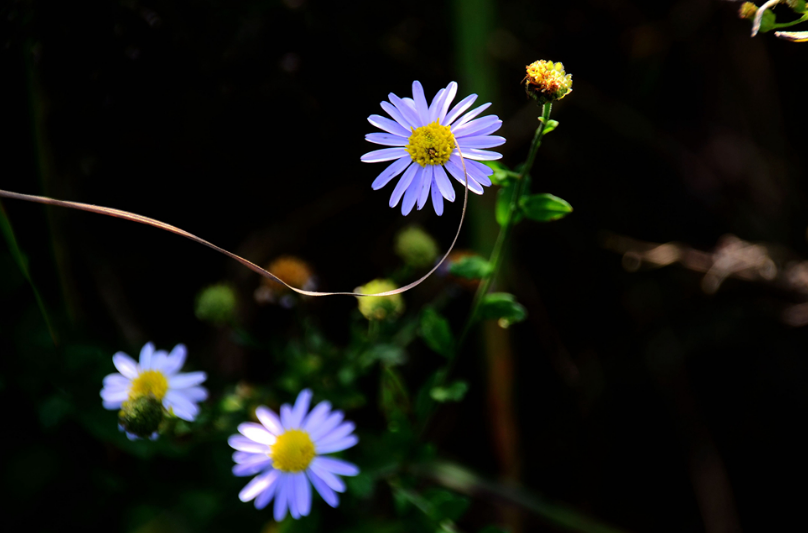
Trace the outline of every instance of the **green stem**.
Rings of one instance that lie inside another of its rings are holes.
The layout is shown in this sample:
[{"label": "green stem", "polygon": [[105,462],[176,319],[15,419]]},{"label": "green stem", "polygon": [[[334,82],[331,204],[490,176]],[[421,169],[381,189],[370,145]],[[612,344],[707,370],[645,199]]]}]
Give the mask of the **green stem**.
[{"label": "green stem", "polygon": [[795,20],[787,22],[779,23],[775,23],[772,27],[772,29],[776,29],[788,27],[793,26],[802,22],[808,20],[808,12],[799,18]]},{"label": "green stem", "polygon": [[517,177],[517,184],[512,195],[506,221],[501,227],[489,260],[492,267],[491,273],[482,280],[473,300],[472,308],[458,343],[458,347],[463,344],[472,326],[476,320],[480,305],[483,298],[487,293],[500,268],[503,257],[503,249],[511,230],[520,199],[524,191],[528,175],[534,163],[536,155],[541,144],[545,128],[549,120],[552,107],[552,102],[544,103],[542,117],[531,144],[528,158]]}]

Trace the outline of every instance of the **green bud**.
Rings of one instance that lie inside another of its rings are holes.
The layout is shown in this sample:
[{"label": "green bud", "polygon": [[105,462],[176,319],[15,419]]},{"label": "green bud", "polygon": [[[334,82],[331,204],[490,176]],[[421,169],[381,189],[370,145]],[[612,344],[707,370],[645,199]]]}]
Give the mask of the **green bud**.
[{"label": "green bud", "polygon": [[738,17],[742,19],[751,20],[754,19],[758,9],[758,6],[751,2],[744,2],[739,9]]},{"label": "green bud", "polygon": [[[402,296],[399,294],[389,296],[371,296],[357,297],[359,310],[363,316],[369,320],[378,320],[378,321],[396,318],[402,314],[404,310],[404,304]],[[363,294],[374,294],[394,290],[398,287],[389,280],[383,279],[377,279],[355,289],[356,292]]]},{"label": "green bud", "polygon": [[406,264],[415,268],[424,268],[432,265],[435,261],[438,255],[439,250],[436,242],[430,235],[420,228],[416,226],[408,226],[398,233],[395,240],[395,252]]},{"label": "green bud", "polygon": [[122,403],[122,408],[119,414],[119,421],[121,425],[127,432],[142,438],[148,438],[156,432],[163,419],[164,411],[161,402],[151,395],[142,395]]},{"label": "green bud", "polygon": [[572,75],[565,72],[563,64],[559,62],[554,63],[551,61],[540,60],[531,64],[526,67],[526,76],[523,80],[526,92],[530,97],[537,101],[539,105],[558,100],[563,98],[572,91]]},{"label": "green bud", "polygon": [[199,320],[219,325],[229,324],[235,322],[236,297],[232,288],[227,285],[222,283],[209,286],[204,289],[197,295],[195,307],[195,315]]}]

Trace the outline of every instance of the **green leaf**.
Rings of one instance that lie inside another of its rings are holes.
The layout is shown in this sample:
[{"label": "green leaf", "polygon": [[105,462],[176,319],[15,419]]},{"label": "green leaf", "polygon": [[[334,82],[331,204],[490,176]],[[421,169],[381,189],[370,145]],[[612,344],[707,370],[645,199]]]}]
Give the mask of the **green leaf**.
[{"label": "green leaf", "polygon": [[524,307],[516,301],[514,295],[507,293],[488,293],[482,300],[479,310],[479,315],[481,319],[497,319],[501,321],[502,325],[506,327],[512,323],[519,322],[525,320],[527,313]]},{"label": "green leaf", "polygon": [[573,210],[571,205],[566,201],[558,197],[546,193],[525,196],[520,199],[520,207],[525,216],[533,220],[544,222],[557,220],[564,217]]},{"label": "green leaf", "polygon": [[542,135],[545,135],[551,132],[557,128],[559,124],[559,122],[551,119],[552,120],[548,120],[543,130]]},{"label": "green leaf", "polygon": [[455,381],[446,386],[440,386],[432,388],[429,395],[437,402],[458,402],[462,400],[468,390],[468,384],[463,381]]},{"label": "green leaf", "polygon": [[[510,204],[516,189],[518,182],[512,180],[507,182],[498,192],[495,209],[495,215],[497,223],[501,226],[504,226],[507,222],[510,209]],[[512,223],[514,224],[521,220],[522,214],[517,210],[512,219]]]},{"label": "green leaf", "polygon": [[456,521],[464,514],[470,504],[469,499],[444,489],[438,488],[426,490],[423,494],[424,499],[431,504],[430,517],[436,521],[449,520]]},{"label": "green leaf", "polygon": [[450,266],[449,272],[453,275],[467,279],[481,279],[488,276],[493,270],[493,266],[486,260],[479,256],[472,255],[465,256]]},{"label": "green leaf", "polygon": [[776,23],[776,16],[771,10],[765,10],[761,19],[761,24],[758,32],[765,33],[771,31]]},{"label": "green leaf", "polygon": [[498,162],[494,161],[485,161],[484,163],[495,172],[490,177],[493,184],[500,186],[516,175],[516,174],[508,170],[505,166]]},{"label": "green leaf", "polygon": [[451,358],[454,352],[455,342],[451,329],[447,320],[435,310],[431,308],[426,308],[421,315],[420,330],[421,335],[428,346],[435,352],[448,358]]}]

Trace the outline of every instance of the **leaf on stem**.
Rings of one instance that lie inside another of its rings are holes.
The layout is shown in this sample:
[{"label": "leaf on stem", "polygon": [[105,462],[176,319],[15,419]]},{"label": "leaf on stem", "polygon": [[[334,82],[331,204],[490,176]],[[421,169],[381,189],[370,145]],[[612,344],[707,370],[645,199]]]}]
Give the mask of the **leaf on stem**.
[{"label": "leaf on stem", "polygon": [[544,193],[525,196],[520,199],[520,207],[525,216],[533,220],[541,222],[545,222],[557,220],[572,212],[573,208],[568,202],[560,198],[550,194]]},{"label": "leaf on stem", "polygon": [[457,380],[446,386],[438,386],[431,389],[430,395],[436,402],[458,402],[462,400],[468,390],[468,385],[466,382]]},{"label": "leaf on stem", "polygon": [[[508,221],[509,214],[511,205],[511,201],[518,185],[518,181],[513,180],[509,180],[498,192],[495,209],[495,217],[497,222],[500,226],[504,226]],[[517,209],[512,218],[510,223],[515,224],[522,219],[523,214]]]},{"label": "leaf on stem", "polygon": [[486,260],[479,256],[471,255],[463,257],[451,265],[449,271],[453,275],[467,279],[481,279],[489,275],[493,272],[493,266]]},{"label": "leaf on stem", "polygon": [[526,319],[527,315],[526,309],[516,301],[514,295],[507,293],[491,293],[484,296],[481,302],[479,310],[479,317],[482,319],[495,319],[500,320],[501,324],[506,327],[512,323],[520,322]]},{"label": "leaf on stem", "polygon": [[421,335],[428,346],[435,352],[448,358],[453,356],[455,345],[455,340],[448,322],[449,321],[432,308],[426,308],[421,316],[420,327]]}]

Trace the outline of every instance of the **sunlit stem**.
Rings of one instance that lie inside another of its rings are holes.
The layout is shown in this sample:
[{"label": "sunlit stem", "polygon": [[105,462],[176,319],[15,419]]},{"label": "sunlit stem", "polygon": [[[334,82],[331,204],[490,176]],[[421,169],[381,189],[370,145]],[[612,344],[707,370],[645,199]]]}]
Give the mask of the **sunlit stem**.
[{"label": "sunlit stem", "polygon": [[808,13],[805,13],[799,18],[792,21],[780,23],[776,23],[773,25],[773,29],[776,29],[788,27],[807,21],[808,21]]},{"label": "sunlit stem", "polygon": [[480,305],[483,298],[487,293],[499,270],[503,257],[503,249],[512,228],[521,197],[524,192],[528,176],[533,166],[538,149],[540,147],[545,129],[548,123],[552,107],[552,102],[544,103],[542,118],[533,138],[527,160],[516,178],[516,184],[511,197],[506,221],[501,227],[489,260],[492,269],[489,275],[482,279],[474,297],[472,308],[463,331],[461,335],[459,345],[463,343],[471,327],[476,320]]}]

